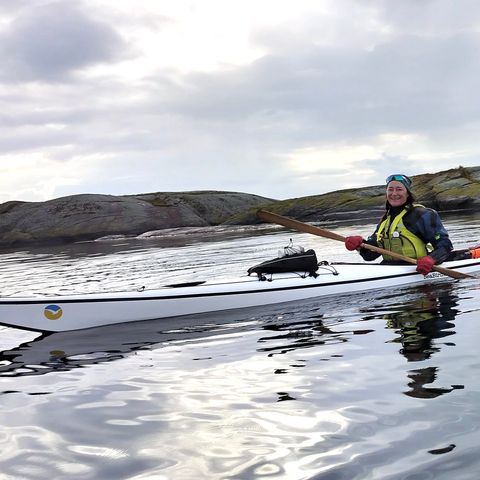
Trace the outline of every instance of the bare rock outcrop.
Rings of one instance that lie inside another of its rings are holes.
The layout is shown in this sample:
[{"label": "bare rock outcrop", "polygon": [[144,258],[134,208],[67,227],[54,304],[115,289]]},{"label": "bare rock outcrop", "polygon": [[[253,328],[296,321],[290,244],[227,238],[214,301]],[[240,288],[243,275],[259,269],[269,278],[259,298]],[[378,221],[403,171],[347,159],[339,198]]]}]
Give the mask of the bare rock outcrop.
[{"label": "bare rock outcrop", "polygon": [[102,236],[117,235],[137,235],[148,231],[190,226],[198,227],[218,224],[230,217],[246,209],[264,204],[273,200],[253,195],[234,192],[188,192],[179,194],[169,193],[157,193],[134,196],[121,196],[86,194],[63,197],[44,202],[10,202],[0,205],[0,246],[6,247],[28,244],[42,244],[68,242],[94,239]]}]

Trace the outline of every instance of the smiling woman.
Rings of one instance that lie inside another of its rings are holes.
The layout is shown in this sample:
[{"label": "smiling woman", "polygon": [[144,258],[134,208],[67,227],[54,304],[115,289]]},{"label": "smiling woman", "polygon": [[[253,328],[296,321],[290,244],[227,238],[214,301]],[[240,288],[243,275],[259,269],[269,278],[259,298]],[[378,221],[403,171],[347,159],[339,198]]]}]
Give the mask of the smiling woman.
[{"label": "smiling woman", "polygon": [[[422,205],[414,203],[414,197],[411,191],[412,182],[410,178],[402,174],[394,174],[386,178],[386,211],[374,232],[366,241],[360,236],[350,236],[346,238],[345,245],[348,250],[357,250],[365,260],[375,260],[380,254],[363,248],[362,244],[369,244],[417,260],[417,271],[425,276],[432,270],[433,266],[447,260],[453,248],[447,232],[442,223],[438,214],[435,210],[426,208]],[[394,257],[384,254],[382,261],[392,263],[396,261]]]},{"label": "smiling woman", "polygon": [[403,205],[407,203],[409,192],[405,186],[401,181],[393,180],[388,184],[386,195],[387,200],[389,204],[393,207],[398,207]]}]

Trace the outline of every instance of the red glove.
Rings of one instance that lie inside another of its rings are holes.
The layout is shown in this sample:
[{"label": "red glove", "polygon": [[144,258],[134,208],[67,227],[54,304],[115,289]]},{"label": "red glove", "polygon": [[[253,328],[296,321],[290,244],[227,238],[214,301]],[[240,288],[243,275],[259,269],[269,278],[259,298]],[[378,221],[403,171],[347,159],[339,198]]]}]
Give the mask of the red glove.
[{"label": "red glove", "polygon": [[434,259],[430,256],[426,256],[419,258],[417,261],[417,269],[416,267],[417,272],[422,273],[420,274],[426,275],[431,272],[432,268],[435,264],[436,263]]},{"label": "red glove", "polygon": [[345,238],[345,246],[348,250],[352,251],[358,249],[360,246],[364,241],[364,239],[360,236],[350,236]]}]

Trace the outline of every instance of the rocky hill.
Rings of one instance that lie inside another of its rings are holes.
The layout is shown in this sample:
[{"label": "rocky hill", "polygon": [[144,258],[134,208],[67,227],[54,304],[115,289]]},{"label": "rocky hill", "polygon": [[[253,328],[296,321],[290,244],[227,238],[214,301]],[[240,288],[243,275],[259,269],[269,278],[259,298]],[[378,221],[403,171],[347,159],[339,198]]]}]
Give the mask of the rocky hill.
[{"label": "rocky hill", "polygon": [[[256,209],[263,208],[304,221],[315,222],[346,220],[362,218],[378,219],[384,207],[385,184],[338,191],[325,194],[279,201],[246,193],[214,191],[202,191],[178,193],[169,192],[122,196],[84,194],[59,198],[44,202],[27,202],[13,201],[0,204],[0,247],[11,247],[28,244],[43,244],[89,240],[108,235],[138,235],[149,231],[188,226],[197,227],[224,224],[250,224],[259,223],[255,216]],[[456,210],[466,211],[478,209],[480,205],[480,167],[461,167],[437,173],[413,176],[413,189],[418,202],[441,211]]]},{"label": "rocky hill", "polygon": [[[386,185],[381,185],[342,190],[319,195],[296,198],[273,202],[263,208],[279,214],[292,217],[302,221],[311,222],[337,221],[362,218],[377,220],[384,211]],[[465,211],[479,210],[480,204],[480,166],[476,167],[461,167],[432,174],[423,174],[412,177],[412,189],[417,202],[441,212],[458,210]],[[246,224],[257,223],[254,209],[239,215],[229,220],[229,224]]]},{"label": "rocky hill", "polygon": [[45,244],[89,240],[108,235],[136,235],[149,231],[176,227],[217,225],[236,215],[249,209],[255,210],[266,203],[272,203],[272,199],[244,193],[213,191],[200,191],[180,193],[158,193],[124,196],[86,194],[63,197],[44,202],[8,202],[0,205],[0,247],[8,247],[29,244]]}]

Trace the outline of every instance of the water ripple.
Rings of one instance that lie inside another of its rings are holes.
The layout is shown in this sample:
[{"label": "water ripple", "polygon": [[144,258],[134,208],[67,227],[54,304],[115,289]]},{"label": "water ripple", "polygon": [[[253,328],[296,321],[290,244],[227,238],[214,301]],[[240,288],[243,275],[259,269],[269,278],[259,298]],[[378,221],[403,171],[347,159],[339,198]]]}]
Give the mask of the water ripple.
[{"label": "water ripple", "polygon": [[[242,317],[232,313],[164,322],[150,322],[44,336],[2,327],[0,370],[0,465],[3,479],[111,480],[273,479],[378,480],[471,478],[480,466],[475,448],[480,438],[478,356],[480,293],[476,282],[441,282],[432,287],[407,287],[261,309]],[[227,232],[225,238],[210,238],[203,232],[171,232],[170,238],[122,239],[3,254],[3,294],[113,290],[217,276],[245,275],[246,266],[257,263],[288,242],[292,233]],[[352,259],[326,240],[294,235],[297,242],[313,248],[329,259]],[[478,223],[450,220],[449,228],[459,244],[478,235]],[[338,229],[346,235],[351,231],[369,232],[372,224]]]}]

